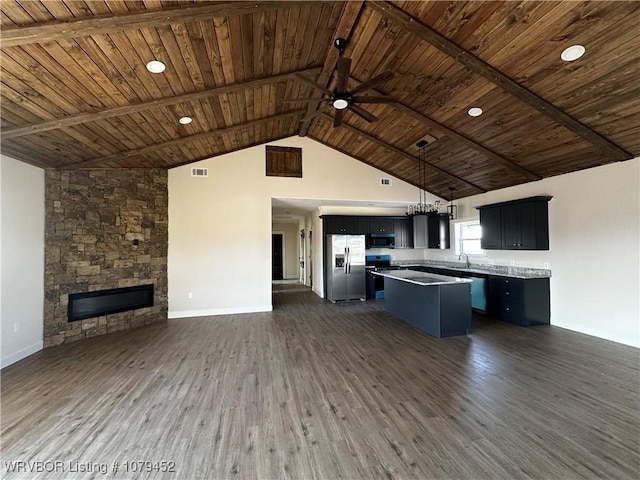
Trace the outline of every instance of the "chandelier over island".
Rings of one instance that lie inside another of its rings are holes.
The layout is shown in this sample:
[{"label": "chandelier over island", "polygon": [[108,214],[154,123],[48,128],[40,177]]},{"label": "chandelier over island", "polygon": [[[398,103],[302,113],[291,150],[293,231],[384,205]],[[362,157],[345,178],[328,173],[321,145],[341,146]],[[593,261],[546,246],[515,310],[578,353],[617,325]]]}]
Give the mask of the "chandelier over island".
[{"label": "chandelier over island", "polygon": [[[419,150],[418,175],[418,180],[421,185],[419,189],[419,198],[418,202],[407,206],[406,216],[427,215],[432,215],[439,214],[441,202],[437,200],[432,203],[427,201],[426,180],[426,149],[428,142],[423,139],[416,143]],[[455,188],[449,187],[450,193],[449,204],[446,209],[450,219],[456,219],[457,215],[457,206],[453,204],[452,198]]]}]

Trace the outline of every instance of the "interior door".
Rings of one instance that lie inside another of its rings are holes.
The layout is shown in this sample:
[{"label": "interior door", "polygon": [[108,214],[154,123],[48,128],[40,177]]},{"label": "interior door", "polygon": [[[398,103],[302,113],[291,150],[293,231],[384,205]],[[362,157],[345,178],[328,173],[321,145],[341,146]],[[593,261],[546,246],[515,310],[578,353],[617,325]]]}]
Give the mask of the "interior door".
[{"label": "interior door", "polygon": [[274,233],[272,236],[272,280],[282,280],[284,271],[283,264],[284,257],[283,252],[283,234],[278,233]]}]

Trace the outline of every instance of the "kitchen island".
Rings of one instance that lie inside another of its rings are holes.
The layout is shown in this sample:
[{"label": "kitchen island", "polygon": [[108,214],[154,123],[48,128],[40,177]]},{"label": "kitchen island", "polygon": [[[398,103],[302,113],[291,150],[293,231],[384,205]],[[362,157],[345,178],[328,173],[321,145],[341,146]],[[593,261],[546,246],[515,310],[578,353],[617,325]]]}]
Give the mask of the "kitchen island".
[{"label": "kitchen island", "polygon": [[442,275],[411,270],[384,270],[371,273],[384,277],[385,310],[389,313],[435,337],[441,338],[466,334],[471,325],[471,279],[452,277]]}]

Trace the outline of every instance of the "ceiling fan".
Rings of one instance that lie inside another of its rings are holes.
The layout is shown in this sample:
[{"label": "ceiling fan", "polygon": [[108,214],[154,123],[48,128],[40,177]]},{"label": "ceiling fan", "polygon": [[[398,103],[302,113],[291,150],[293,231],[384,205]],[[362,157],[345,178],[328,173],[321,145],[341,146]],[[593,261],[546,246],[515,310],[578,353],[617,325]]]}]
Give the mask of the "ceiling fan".
[{"label": "ceiling fan", "polygon": [[360,93],[372,89],[391,78],[394,74],[390,71],[384,72],[360,84],[349,91],[347,86],[351,65],[351,59],[343,56],[346,40],[338,37],[334,42],[334,46],[339,50],[339,56],[337,62],[337,77],[336,86],[333,91],[302,75],[295,76],[311,87],[324,93],[325,97],[317,98],[294,98],[282,100],[287,103],[304,102],[310,103],[317,102],[326,102],[323,106],[304,117],[301,121],[308,121],[327,112],[331,109],[335,109],[334,122],[334,127],[341,127],[345,109],[348,109],[368,122],[378,120],[375,116],[358,105],[364,103],[387,103],[396,102],[393,98],[386,96],[361,96]]}]

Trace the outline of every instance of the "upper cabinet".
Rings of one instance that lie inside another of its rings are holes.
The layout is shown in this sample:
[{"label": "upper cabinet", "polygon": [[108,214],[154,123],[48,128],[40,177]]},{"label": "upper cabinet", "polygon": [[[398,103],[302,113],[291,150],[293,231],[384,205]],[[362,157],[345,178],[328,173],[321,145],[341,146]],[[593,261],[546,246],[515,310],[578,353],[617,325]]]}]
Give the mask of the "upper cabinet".
[{"label": "upper cabinet", "polygon": [[480,222],[482,229],[481,248],[486,249],[523,250],[549,250],[548,203],[552,196],[536,196],[512,201],[478,207],[480,214]]},{"label": "upper cabinet", "polygon": [[370,231],[367,233],[393,233],[393,219],[388,217],[369,217],[369,225]]},{"label": "upper cabinet", "polygon": [[328,216],[324,218],[324,234],[359,234],[358,221],[358,217],[352,216]]},{"label": "upper cabinet", "polygon": [[479,209],[481,229],[482,227],[481,246],[482,249],[502,249],[502,209],[499,207],[487,207]]},{"label": "upper cabinet", "polygon": [[393,232],[395,235],[395,248],[413,248],[413,226],[412,219],[409,217],[405,218],[393,218]]},{"label": "upper cabinet", "polygon": [[413,228],[414,248],[423,248],[446,249],[450,249],[450,239],[449,218],[448,214],[433,214],[431,215],[417,215],[413,217]]}]

